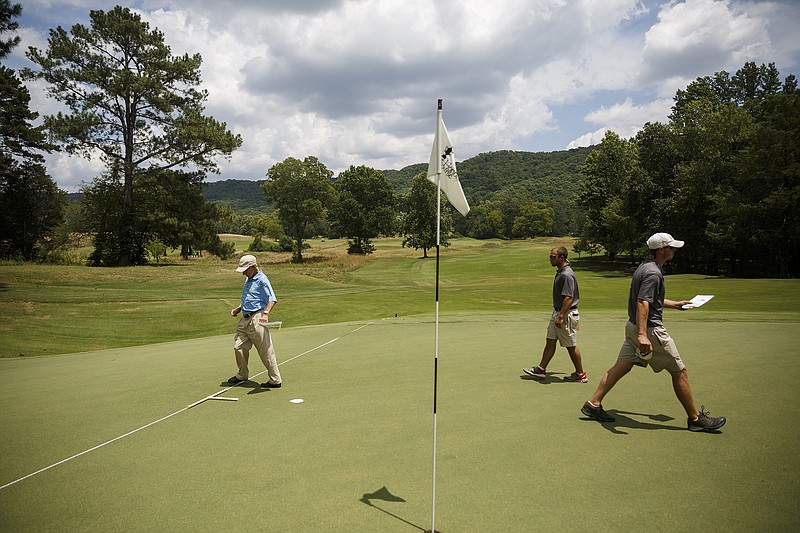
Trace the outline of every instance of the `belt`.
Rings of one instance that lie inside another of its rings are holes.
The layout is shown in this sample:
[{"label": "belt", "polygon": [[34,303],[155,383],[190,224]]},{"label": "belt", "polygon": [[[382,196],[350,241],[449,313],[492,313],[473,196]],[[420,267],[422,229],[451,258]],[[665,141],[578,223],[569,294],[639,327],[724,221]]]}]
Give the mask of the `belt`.
[{"label": "belt", "polygon": [[256,314],[262,312],[262,309],[258,309],[260,310],[252,311],[245,311],[243,315],[243,318],[247,319]]}]

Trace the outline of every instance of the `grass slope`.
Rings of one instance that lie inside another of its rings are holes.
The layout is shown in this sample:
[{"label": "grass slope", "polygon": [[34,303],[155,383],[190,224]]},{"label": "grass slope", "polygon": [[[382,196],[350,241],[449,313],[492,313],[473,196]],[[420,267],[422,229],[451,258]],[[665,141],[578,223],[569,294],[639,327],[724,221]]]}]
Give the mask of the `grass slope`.
[{"label": "grass slope", "polygon": [[[222,262],[215,258],[194,258],[184,262],[173,257],[168,265],[109,269],[69,266],[0,264],[0,358],[49,355],[147,344],[231,333],[235,325],[228,311],[239,303],[243,278],[234,271],[237,259]],[[397,316],[429,316],[433,311],[435,259],[420,259],[421,252],[401,248],[399,239],[376,240],[376,254],[366,257],[348,257],[344,240],[313,241],[305,265],[292,265],[287,254],[258,254],[280,300],[272,316],[290,326],[332,323]],[[546,311],[549,307],[553,273],[546,256],[551,247],[566,242],[558,239],[537,239],[533,241],[491,242],[460,239],[442,251],[440,284],[442,313],[481,313]],[[718,295],[702,316],[728,320],[762,319],[767,315],[772,320],[796,320],[800,299],[798,280],[737,280],[691,275],[669,276],[667,297],[677,299],[704,292]],[[624,318],[630,272],[625,264],[616,270],[592,258],[572,260],[580,281],[582,313],[610,312]],[[246,249],[249,239],[241,236],[235,240],[240,251]],[[697,319],[697,314],[682,313],[678,319]]]}]

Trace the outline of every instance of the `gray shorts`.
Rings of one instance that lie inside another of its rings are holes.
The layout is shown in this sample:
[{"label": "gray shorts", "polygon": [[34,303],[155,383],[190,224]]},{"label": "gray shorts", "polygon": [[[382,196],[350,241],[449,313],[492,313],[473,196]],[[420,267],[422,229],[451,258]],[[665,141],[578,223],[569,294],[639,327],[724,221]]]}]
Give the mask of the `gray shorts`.
[{"label": "gray shorts", "polygon": [[579,322],[580,316],[577,309],[572,309],[565,317],[564,322],[561,328],[556,327],[554,321],[560,312],[554,309],[547,330],[547,339],[557,339],[562,347],[568,348],[576,346],[576,333],[580,328]]},{"label": "gray shorts", "polygon": [[648,360],[642,359],[637,353],[639,345],[638,340],[638,326],[629,321],[626,323],[625,340],[619,351],[618,362],[626,362],[645,367],[649,365],[652,370],[657,373],[665,369],[672,372],[682,371],[685,367],[674,342],[664,327],[660,326],[652,328],[647,328],[647,334],[653,348],[652,357]]}]

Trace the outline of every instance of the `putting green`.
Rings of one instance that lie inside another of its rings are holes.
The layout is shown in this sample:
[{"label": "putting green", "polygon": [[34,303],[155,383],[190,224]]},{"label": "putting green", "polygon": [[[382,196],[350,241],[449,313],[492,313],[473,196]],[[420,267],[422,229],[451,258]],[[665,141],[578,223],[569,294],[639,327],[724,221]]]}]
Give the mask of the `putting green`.
[{"label": "putting green", "polygon": [[[227,387],[222,382],[234,372],[231,335],[203,339],[68,355],[0,361],[0,485],[4,485],[161,419],[158,423],[0,489],[0,520],[8,531],[77,530],[153,530],[408,531],[430,528],[434,325],[431,317],[394,318],[376,321],[281,329],[273,334],[285,384],[280,390],[260,390],[253,381],[223,393],[239,401],[207,401],[185,411],[185,406]],[[590,384],[566,383],[557,378],[572,371],[565,350],[560,349],[549,369],[556,376],[543,383],[526,378],[519,369],[539,361],[548,314],[540,313],[442,315],[440,329],[436,528],[443,531],[525,531],[534,529],[584,531],[681,530],[685,529],[790,531],[800,527],[795,509],[800,463],[794,450],[800,431],[786,416],[798,396],[797,323],[778,324],[783,335],[768,333],[776,324],[750,321],[703,320],[699,313],[666,322],[685,359],[698,403],[730,419],[719,434],[691,434],[667,376],[636,368],[606,397],[605,408],[618,417],[615,425],[583,420],[578,410],[615,357],[622,336],[623,316],[585,312],[579,339]],[[264,370],[253,351],[251,372]]]}]

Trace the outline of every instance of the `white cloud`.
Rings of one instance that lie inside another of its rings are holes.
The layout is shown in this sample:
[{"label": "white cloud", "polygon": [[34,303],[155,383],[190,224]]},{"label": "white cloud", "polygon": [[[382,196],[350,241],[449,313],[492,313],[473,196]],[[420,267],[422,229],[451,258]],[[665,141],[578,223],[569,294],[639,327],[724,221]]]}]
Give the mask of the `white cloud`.
[{"label": "white cloud", "polygon": [[626,98],[624,102],[607,106],[602,106],[586,115],[585,120],[589,123],[603,126],[603,128],[594,132],[592,136],[593,141],[600,131],[610,130],[625,138],[633,137],[647,122],[665,122],[670,111],[673,101],[669,99],[655,100],[642,105],[635,105],[630,98]]},{"label": "white cloud", "polygon": [[632,20],[647,14],[650,11],[645,2],[638,0],[581,0],[579,3],[583,12],[587,14],[588,25],[587,30],[598,29],[604,30],[611,27],[614,27],[623,22]]},{"label": "white cloud", "polygon": [[672,77],[694,77],[712,74],[727,67],[739,68],[746,62],[764,58],[772,48],[766,19],[754,17],[727,0],[688,0],[680,3],[670,2],[659,13],[659,21],[645,35],[643,79],[649,81]]},{"label": "white cloud", "polygon": [[566,148],[571,149],[599,144],[602,140],[608,130],[607,128],[602,128],[592,132],[584,134],[569,143]]},{"label": "white cloud", "polygon": [[[697,77],[725,69],[733,72],[747,61],[777,61],[783,76],[797,68],[800,42],[796,28],[800,7],[791,0],[764,2],[756,0],[493,0],[269,0],[139,0],[132,4],[151,26],[160,30],[174,53],[201,53],[203,86],[209,93],[206,112],[243,137],[244,145],[227,161],[219,163],[223,174],[209,179],[244,178],[261,179],[271,165],[288,157],[315,155],[337,173],[353,163],[393,169],[426,160],[434,132],[436,99],[444,99],[444,116],[460,160],[487,151],[527,148],[553,150],[599,142],[607,128],[629,137],[648,120],[665,120],[675,92]],[[112,9],[117,2],[110,0],[27,0],[20,22],[25,43],[44,48],[48,26],[87,23],[89,9]],[[59,185],[74,189],[76,178],[93,169],[75,159],[76,172],[68,172],[69,160],[58,161]],[[41,88],[32,87],[34,108],[48,114],[60,105],[45,98]],[[15,52],[15,62],[24,61],[23,51]]]},{"label": "white cloud", "polygon": [[78,190],[82,184],[89,184],[93,179],[101,174],[105,171],[105,167],[99,157],[99,155],[90,160],[77,156],[71,156],[63,152],[56,152],[45,156],[48,173],[60,186],[70,192],[74,192]]}]

